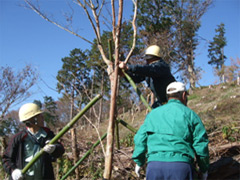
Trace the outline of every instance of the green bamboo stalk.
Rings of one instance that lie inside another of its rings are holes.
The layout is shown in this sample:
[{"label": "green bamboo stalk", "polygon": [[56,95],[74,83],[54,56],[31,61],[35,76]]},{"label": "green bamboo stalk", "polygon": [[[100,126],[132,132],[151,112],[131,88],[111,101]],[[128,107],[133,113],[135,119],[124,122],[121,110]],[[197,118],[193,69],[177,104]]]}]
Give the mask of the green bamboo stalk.
[{"label": "green bamboo stalk", "polygon": [[120,122],[116,121],[116,128],[115,126],[116,130],[116,142],[117,148],[119,151],[120,147],[120,143],[119,130],[119,123]]},{"label": "green bamboo stalk", "polygon": [[[59,132],[49,143],[49,144],[53,144],[65,134],[78,120],[88,109],[92,106],[103,96],[100,95],[98,95],[88,103],[74,118]],[[39,159],[44,152],[44,151],[42,148],[33,158],[22,170],[22,174],[25,174],[30,167]]]},{"label": "green bamboo stalk", "polygon": [[124,126],[131,131],[136,134],[137,132],[138,131],[126,122],[120,119],[121,120],[116,120]]},{"label": "green bamboo stalk", "polygon": [[106,132],[101,138],[101,140],[99,140],[92,146],[90,150],[88,150],[82,158],[68,171],[61,179],[62,180],[66,179],[70,174],[72,172],[78,167],[83,160],[89,156],[95,147],[99,145],[102,140],[106,138],[107,134]]},{"label": "green bamboo stalk", "polygon": [[137,93],[145,106],[146,106],[149,111],[149,113],[152,109],[145,99],[141,93],[141,92],[137,87],[135,83],[129,75],[122,69],[122,71],[125,76],[128,80],[129,82]]}]

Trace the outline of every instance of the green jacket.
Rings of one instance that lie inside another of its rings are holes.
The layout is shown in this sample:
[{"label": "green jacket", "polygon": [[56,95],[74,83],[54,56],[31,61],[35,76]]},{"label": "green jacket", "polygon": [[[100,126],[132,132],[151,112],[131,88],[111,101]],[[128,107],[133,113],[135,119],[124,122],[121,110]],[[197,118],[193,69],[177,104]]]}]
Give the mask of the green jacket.
[{"label": "green jacket", "polygon": [[134,138],[135,147],[132,158],[140,167],[145,163],[145,157],[147,157],[148,162],[153,161],[176,162],[176,161],[185,162],[192,164],[196,154],[197,161],[200,168],[201,172],[206,172],[209,166],[209,162],[208,139],[205,128],[201,120],[197,114],[179,101],[179,100],[172,99],[167,102],[169,103],[152,110],[147,116],[143,124],[138,131]]}]

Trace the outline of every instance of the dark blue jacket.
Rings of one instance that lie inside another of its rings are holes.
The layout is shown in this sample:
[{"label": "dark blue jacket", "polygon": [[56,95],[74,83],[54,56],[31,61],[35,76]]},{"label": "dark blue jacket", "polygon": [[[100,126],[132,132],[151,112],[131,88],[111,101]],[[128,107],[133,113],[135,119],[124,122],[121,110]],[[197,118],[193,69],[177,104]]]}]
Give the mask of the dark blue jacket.
[{"label": "dark blue jacket", "polygon": [[157,99],[158,103],[163,104],[161,103],[167,102],[166,91],[167,86],[172,82],[176,81],[172,74],[171,73],[169,65],[164,61],[164,60],[160,59],[159,60],[151,64],[141,65],[129,65],[128,68],[127,72],[131,77],[135,83],[139,83],[145,80],[147,82],[148,86],[154,94]]}]

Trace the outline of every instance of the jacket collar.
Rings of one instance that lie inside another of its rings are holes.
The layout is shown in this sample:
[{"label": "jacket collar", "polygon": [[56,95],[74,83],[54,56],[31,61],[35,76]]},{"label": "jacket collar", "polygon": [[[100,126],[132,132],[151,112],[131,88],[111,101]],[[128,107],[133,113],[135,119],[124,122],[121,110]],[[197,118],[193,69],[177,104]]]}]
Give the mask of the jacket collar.
[{"label": "jacket collar", "polygon": [[180,100],[176,99],[172,99],[168,100],[168,103],[173,103],[174,102],[179,103],[183,104],[182,103]]}]

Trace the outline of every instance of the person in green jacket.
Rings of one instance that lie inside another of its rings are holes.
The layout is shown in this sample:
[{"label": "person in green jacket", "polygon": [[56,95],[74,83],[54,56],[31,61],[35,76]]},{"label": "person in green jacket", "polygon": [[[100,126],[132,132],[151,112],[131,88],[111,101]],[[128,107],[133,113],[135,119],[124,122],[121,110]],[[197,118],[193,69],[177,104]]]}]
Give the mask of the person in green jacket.
[{"label": "person in green jacket", "polygon": [[139,176],[140,168],[144,165],[146,158],[148,163],[146,173],[146,180],[160,180],[169,179],[173,180],[176,179],[180,180],[193,179],[193,165],[195,156],[203,179],[207,179],[209,163],[208,137],[204,126],[200,118],[194,111],[187,107],[187,98],[188,94],[185,85],[180,82],[172,82],[167,87],[166,92],[168,99],[168,103],[152,110],[146,117],[145,121],[138,131],[134,138],[135,148],[132,157],[136,164],[135,171],[138,177]]}]

